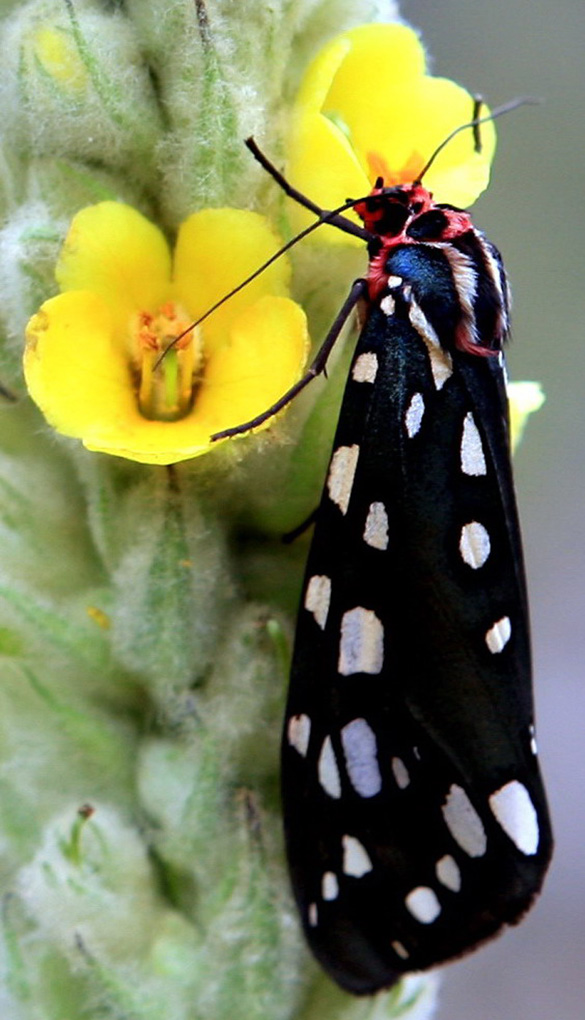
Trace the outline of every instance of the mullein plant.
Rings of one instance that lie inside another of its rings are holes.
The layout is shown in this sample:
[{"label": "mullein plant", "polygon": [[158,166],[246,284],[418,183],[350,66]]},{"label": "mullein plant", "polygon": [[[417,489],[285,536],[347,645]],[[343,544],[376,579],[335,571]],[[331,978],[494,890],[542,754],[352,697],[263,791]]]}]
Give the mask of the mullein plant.
[{"label": "mullein plant", "polygon": [[[379,173],[391,184],[411,179],[448,131],[469,119],[471,98],[459,85],[427,75],[421,42],[384,0],[277,0],[269,5],[225,0],[126,0],[38,0],[3,4],[0,44],[4,128],[0,151],[2,356],[0,376],[0,565],[1,627],[0,851],[3,876],[0,953],[0,1015],[18,1020],[88,1017],[136,1020],[359,1020],[430,1015],[435,981],[418,975],[371,999],[355,1000],[334,987],[309,958],[296,921],[283,860],[278,788],[278,747],[292,627],[307,538],[283,546],[281,535],[301,522],[318,500],[348,354],[340,351],[326,386],[318,381],[283,415],[251,436],[210,444],[209,435],[258,414],[301,376],[312,338],[322,337],[350,281],[364,269],[364,253],[352,238],[324,228],[290,259],[284,257],[179,342],[161,363],[160,350],[272,254],[305,221],[255,165],[241,140],[252,133],[287,170],[294,183],[328,208],[366,191]],[[488,125],[481,156],[454,140],[425,180],[438,199],[468,206],[487,184],[495,134]],[[514,415],[538,404],[538,392],[526,383]]]}]

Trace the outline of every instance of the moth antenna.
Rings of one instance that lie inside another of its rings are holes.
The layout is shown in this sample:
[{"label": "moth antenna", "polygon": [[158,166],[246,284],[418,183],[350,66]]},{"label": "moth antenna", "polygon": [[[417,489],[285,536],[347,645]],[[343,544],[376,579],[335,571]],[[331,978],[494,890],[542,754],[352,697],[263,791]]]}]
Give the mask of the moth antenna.
[{"label": "moth antenna", "polygon": [[539,105],[542,100],[532,97],[520,97],[496,108],[489,114],[482,117],[478,115],[484,102],[482,97],[476,96],[474,100],[474,111],[472,120],[454,129],[439,145],[429,159],[418,176],[416,183],[421,183],[424,177],[438,156],[451,141],[455,137],[464,130],[473,129],[474,135],[474,151],[481,152],[481,141],[479,133],[479,125],[492,121],[522,106],[529,105]]}]

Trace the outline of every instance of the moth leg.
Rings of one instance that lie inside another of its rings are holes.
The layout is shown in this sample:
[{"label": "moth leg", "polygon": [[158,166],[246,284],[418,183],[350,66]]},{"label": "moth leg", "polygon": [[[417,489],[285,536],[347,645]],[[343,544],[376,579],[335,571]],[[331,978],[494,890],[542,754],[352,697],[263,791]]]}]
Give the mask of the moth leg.
[{"label": "moth leg", "polygon": [[277,401],[263,412],[249,421],[221,431],[210,436],[212,442],[244,433],[256,428],[275,415],[291,402],[313,379],[325,371],[329,356],[345,323],[359,300],[367,294],[367,280],[359,279],[354,282],[348,295],[316,355],[304,376]]}]

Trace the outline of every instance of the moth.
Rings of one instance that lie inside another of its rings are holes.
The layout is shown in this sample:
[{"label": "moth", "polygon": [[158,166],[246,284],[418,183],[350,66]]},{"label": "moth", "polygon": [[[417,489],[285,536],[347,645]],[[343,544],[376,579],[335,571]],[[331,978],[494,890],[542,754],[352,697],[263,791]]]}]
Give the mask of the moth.
[{"label": "moth", "polygon": [[[287,851],[293,890],[309,946],[329,975],[350,993],[369,994],[391,985],[406,972],[428,969],[468,952],[523,916],[541,887],[552,851],[551,826],[536,754],[526,584],[511,465],[504,347],[509,329],[509,288],[500,253],[460,208],[436,203],[422,181],[434,155],[415,182],[387,188],[380,178],[370,194],[353,205],[364,227],[299,195],[249,139],[249,147],[281,186],[324,221],[362,237],[368,246],[368,273],[356,282],[306,376],[264,415],[216,437],[247,431],[283,407],[323,368],[345,321],[359,302],[363,323],[351,365],[309,554],[299,611],[282,745],[282,794]],[[470,144],[478,145],[479,109],[470,124]]]}]

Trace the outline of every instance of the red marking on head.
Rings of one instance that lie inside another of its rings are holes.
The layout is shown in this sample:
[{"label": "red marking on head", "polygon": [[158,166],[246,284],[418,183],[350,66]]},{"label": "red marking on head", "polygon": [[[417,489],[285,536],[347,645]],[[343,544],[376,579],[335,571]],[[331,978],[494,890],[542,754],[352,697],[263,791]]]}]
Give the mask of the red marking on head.
[{"label": "red marking on head", "polygon": [[374,187],[368,197],[354,206],[354,210],[362,220],[367,230],[383,237],[399,237],[413,217],[432,208],[433,202],[432,194],[423,185],[416,183],[406,185],[399,185],[391,187],[381,186]]},{"label": "red marking on head", "polygon": [[467,212],[453,209],[442,209],[448,220],[448,225],[443,232],[440,240],[449,240],[467,233],[472,227],[472,222],[471,217]]}]

